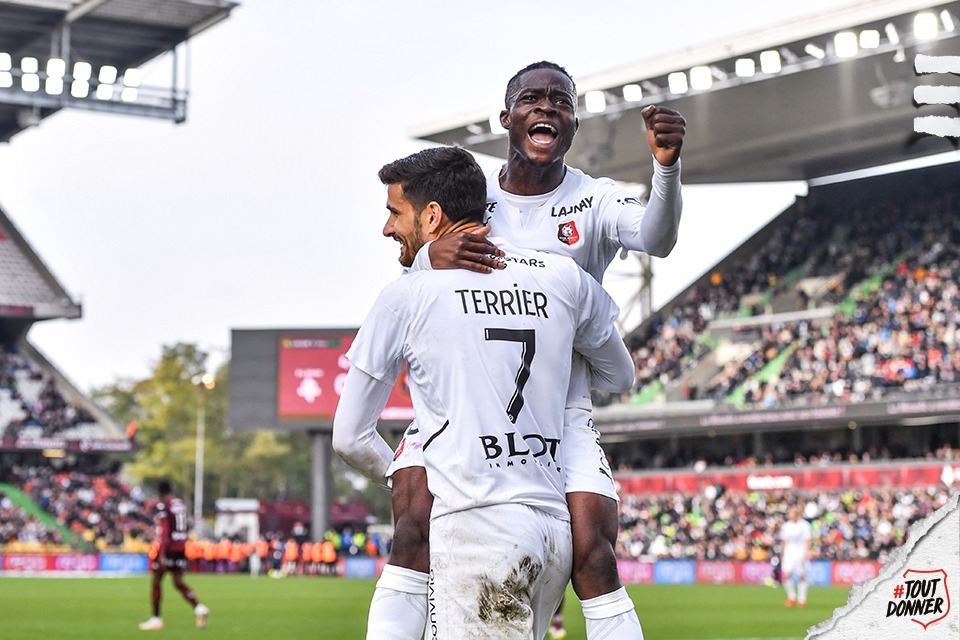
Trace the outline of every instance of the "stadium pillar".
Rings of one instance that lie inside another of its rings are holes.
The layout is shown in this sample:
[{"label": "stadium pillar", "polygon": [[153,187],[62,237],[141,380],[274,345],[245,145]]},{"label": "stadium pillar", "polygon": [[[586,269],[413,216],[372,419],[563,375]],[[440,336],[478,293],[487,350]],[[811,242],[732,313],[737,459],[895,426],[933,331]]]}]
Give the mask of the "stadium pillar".
[{"label": "stadium pillar", "polygon": [[332,451],[332,432],[311,431],[310,436],[312,452],[311,510],[312,522],[310,532],[311,540],[316,541],[322,540],[324,532],[330,527],[330,507],[332,500],[332,473],[331,469]]}]

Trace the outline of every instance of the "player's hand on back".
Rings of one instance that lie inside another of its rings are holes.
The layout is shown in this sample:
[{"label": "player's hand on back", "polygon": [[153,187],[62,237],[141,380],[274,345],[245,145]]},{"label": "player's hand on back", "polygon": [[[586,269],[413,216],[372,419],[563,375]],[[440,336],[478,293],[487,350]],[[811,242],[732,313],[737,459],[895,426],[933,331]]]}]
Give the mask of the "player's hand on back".
[{"label": "player's hand on back", "polygon": [[481,228],[477,233],[467,232],[458,232],[447,234],[429,244],[429,252],[430,263],[434,269],[447,269],[460,268],[482,273],[488,273],[495,269],[502,269],[506,265],[501,261],[497,260],[494,256],[504,256],[503,252],[486,238],[490,231],[489,226]]}]

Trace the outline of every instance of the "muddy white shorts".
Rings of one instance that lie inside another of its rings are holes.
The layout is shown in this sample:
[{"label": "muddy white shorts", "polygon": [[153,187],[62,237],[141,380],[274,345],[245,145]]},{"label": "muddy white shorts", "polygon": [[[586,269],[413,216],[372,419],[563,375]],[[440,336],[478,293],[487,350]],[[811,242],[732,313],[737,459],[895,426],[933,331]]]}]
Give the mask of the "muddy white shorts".
[{"label": "muddy white shorts", "polygon": [[453,640],[463,638],[494,638],[502,640],[539,640],[543,638],[570,579],[572,558],[572,541],[569,522],[539,509],[519,504],[501,504],[454,512],[431,520],[429,601],[426,637],[431,640]]}]

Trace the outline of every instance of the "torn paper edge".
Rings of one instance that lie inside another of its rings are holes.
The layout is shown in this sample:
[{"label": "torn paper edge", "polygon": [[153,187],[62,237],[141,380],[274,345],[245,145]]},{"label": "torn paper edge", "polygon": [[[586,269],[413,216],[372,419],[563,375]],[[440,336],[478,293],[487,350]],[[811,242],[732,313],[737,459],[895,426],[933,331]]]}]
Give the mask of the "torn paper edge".
[{"label": "torn paper edge", "polygon": [[915,522],[908,528],[907,539],[906,543],[892,552],[876,577],[871,579],[864,583],[853,585],[848,595],[847,604],[836,609],[832,617],[808,629],[806,640],[811,640],[817,636],[833,629],[839,620],[859,605],[881,583],[899,573],[906,563],[910,554],[918,542],[936,525],[957,509],[960,498],[960,491],[955,491],[943,506],[925,518]]}]

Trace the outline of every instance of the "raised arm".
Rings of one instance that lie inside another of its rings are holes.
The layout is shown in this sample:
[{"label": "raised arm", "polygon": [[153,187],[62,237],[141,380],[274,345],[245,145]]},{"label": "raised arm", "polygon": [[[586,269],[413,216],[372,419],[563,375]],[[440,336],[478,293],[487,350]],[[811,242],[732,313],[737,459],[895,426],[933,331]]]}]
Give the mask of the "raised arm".
[{"label": "raised arm", "polygon": [[387,403],[392,387],[368,374],[357,367],[351,367],[347,372],[334,420],[332,441],[334,450],[352,467],[382,486],[387,486],[385,474],[393,458],[393,451],[377,430],[377,421]]},{"label": "raised arm", "polygon": [[672,250],[677,240],[682,209],[680,170],[680,153],[685,133],[685,120],[677,111],[665,107],[651,105],[643,110],[647,141],[653,155],[654,169],[650,195],[646,207],[637,206],[625,208],[617,220],[618,234],[621,246],[626,249],[641,251],[657,257],[666,257]]}]

